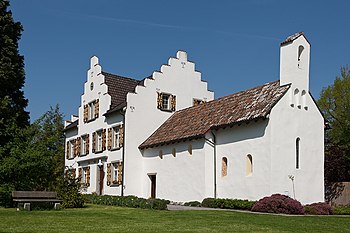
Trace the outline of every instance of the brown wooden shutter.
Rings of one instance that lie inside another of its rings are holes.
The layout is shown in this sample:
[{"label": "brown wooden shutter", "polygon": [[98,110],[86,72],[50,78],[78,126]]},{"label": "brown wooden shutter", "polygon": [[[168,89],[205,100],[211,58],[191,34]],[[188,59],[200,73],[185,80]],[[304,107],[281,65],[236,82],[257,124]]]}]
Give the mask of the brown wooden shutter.
[{"label": "brown wooden shutter", "polygon": [[94,117],[97,118],[99,117],[99,99],[97,99],[94,103]]},{"label": "brown wooden shutter", "polygon": [[163,105],[162,107],[162,93],[158,92],[157,93],[157,107],[158,109],[162,109]]},{"label": "brown wooden shutter", "polygon": [[78,170],[78,178],[80,179],[80,183],[82,183],[82,180],[83,170],[84,169],[80,168]]},{"label": "brown wooden shutter", "polygon": [[88,106],[86,103],[84,106],[83,116],[84,114],[83,120],[85,124],[88,120]]},{"label": "brown wooden shutter", "polygon": [[75,158],[77,155],[77,142],[76,144],[77,140],[75,138],[72,142],[74,146],[73,147],[73,154]]},{"label": "brown wooden shutter", "polygon": [[86,155],[89,154],[90,141],[89,134],[87,134],[86,137],[86,149],[85,153]]},{"label": "brown wooden shutter", "polygon": [[176,96],[175,95],[171,95],[171,111],[176,111]]},{"label": "brown wooden shutter", "polygon": [[111,163],[108,163],[107,166],[107,186],[110,186],[111,184],[111,177],[112,179],[111,174]]},{"label": "brown wooden shutter", "polygon": [[108,144],[107,149],[110,150],[112,149],[112,128],[108,128]]},{"label": "brown wooden shutter", "polygon": [[69,141],[67,141],[66,146],[66,158],[69,159]]},{"label": "brown wooden shutter", "polygon": [[93,132],[92,135],[92,152],[95,153],[96,149],[96,132]]},{"label": "brown wooden shutter", "polygon": [[86,170],[87,171],[86,184],[88,186],[90,186],[90,167],[87,167]]},{"label": "brown wooden shutter", "polygon": [[122,171],[123,173],[122,166],[122,161],[119,161],[118,164],[118,181],[117,181],[120,186],[122,183],[123,174]]},{"label": "brown wooden shutter", "polygon": [[106,150],[106,129],[103,129],[102,132],[102,149],[103,151]]},{"label": "brown wooden shutter", "polygon": [[119,128],[119,147],[122,147],[124,142],[123,127],[123,125],[120,125]]},{"label": "brown wooden shutter", "polygon": [[81,137],[78,137],[77,140],[77,156],[80,156],[81,152]]}]

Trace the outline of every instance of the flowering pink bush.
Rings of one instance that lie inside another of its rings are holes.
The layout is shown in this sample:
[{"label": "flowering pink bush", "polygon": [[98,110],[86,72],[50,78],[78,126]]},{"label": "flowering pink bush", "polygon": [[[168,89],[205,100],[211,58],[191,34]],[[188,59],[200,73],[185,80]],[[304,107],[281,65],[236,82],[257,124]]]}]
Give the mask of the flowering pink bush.
[{"label": "flowering pink bush", "polygon": [[333,212],[332,208],[329,204],[322,202],[317,202],[319,203],[314,203],[306,205],[305,205],[304,209],[306,214],[319,215],[329,215],[333,214]]},{"label": "flowering pink bush", "polygon": [[252,210],[252,211],[257,212],[277,213],[290,214],[300,214],[300,215],[304,214],[304,208],[301,204],[300,202],[285,195],[277,194],[273,194],[272,196],[266,197],[265,197],[261,199],[253,205]]}]

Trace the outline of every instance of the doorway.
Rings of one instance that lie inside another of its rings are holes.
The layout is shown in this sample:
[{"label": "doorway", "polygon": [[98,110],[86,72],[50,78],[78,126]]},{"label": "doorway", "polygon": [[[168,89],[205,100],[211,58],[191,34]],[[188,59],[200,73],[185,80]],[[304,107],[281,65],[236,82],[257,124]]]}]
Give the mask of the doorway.
[{"label": "doorway", "polygon": [[97,174],[98,182],[98,195],[102,195],[103,193],[103,187],[104,173],[103,166],[98,166],[98,176]]},{"label": "doorway", "polygon": [[151,183],[151,198],[156,198],[156,176],[154,173],[153,175],[149,175],[149,176]]}]

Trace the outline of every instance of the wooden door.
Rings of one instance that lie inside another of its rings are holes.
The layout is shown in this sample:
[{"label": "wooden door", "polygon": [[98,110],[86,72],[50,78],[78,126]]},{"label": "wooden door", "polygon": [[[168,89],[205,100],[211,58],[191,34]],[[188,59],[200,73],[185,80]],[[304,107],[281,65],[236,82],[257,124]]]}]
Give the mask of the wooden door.
[{"label": "wooden door", "polygon": [[156,198],[156,175],[149,175],[151,182],[151,198]]}]

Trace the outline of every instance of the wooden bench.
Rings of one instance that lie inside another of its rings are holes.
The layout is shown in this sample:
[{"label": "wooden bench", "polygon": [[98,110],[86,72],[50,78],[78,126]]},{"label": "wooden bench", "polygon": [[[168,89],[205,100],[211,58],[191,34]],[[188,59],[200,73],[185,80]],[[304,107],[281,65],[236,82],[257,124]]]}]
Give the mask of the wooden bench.
[{"label": "wooden bench", "polygon": [[13,191],[12,194],[13,201],[18,203],[18,208],[22,207],[27,210],[30,210],[30,203],[35,202],[49,202],[54,203],[54,208],[56,209],[60,208],[60,204],[62,201],[57,198],[57,194],[56,192],[36,191]]}]

